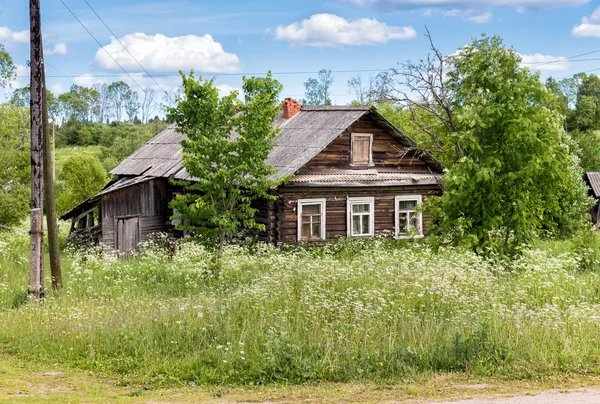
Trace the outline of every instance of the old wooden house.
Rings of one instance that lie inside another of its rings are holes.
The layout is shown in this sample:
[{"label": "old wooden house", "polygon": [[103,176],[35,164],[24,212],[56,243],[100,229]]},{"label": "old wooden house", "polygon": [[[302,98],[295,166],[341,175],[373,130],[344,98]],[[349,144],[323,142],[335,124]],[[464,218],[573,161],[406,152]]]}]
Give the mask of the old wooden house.
[{"label": "old wooden house", "polygon": [[[286,99],[281,112],[274,125],[280,127],[275,146],[267,161],[277,168],[279,177],[291,176],[291,180],[271,191],[279,197],[274,201],[257,201],[257,221],[265,223],[266,231],[261,237],[271,243],[317,242],[341,236],[370,237],[382,233],[397,237],[421,237],[427,220],[417,208],[427,197],[441,192],[440,179],[444,166],[429,154],[419,150],[414,142],[391,124],[371,106],[302,106],[292,99]],[[181,190],[170,183],[172,179],[192,180],[182,165],[181,141],[186,136],[169,127],[132,154],[110,173],[118,177],[101,192],[64,215],[61,219],[73,219],[72,234],[102,243],[106,248],[127,251],[156,232],[165,232],[171,237],[182,236],[170,219],[172,213],[167,204]]]},{"label": "old wooden house", "polygon": [[596,230],[600,230],[600,172],[585,172],[585,180],[588,185],[590,195],[596,200],[596,204],[590,209],[589,213]]}]

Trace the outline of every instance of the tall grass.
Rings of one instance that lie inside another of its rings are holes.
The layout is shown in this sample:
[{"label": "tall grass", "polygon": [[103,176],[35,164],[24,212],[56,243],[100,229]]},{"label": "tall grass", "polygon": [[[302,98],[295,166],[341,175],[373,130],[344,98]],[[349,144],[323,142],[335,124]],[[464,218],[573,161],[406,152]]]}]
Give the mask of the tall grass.
[{"label": "tall grass", "polygon": [[525,251],[520,258],[510,262],[487,260],[470,253],[449,249],[434,252],[427,245],[378,240],[366,242],[341,241],[317,248],[276,248],[260,244],[246,247],[228,246],[220,279],[214,279],[210,273],[211,252],[193,243],[181,243],[177,253],[155,246],[126,261],[93,253],[65,255],[65,290],[49,296],[45,305],[30,304],[23,298],[27,280],[27,236],[0,233],[0,351],[33,360],[122,375],[142,382],[217,384],[296,383],[323,380],[396,380],[449,371],[513,378],[526,378],[569,372],[600,372],[600,278],[594,270],[586,270],[586,251],[573,243],[554,244],[542,243]]}]

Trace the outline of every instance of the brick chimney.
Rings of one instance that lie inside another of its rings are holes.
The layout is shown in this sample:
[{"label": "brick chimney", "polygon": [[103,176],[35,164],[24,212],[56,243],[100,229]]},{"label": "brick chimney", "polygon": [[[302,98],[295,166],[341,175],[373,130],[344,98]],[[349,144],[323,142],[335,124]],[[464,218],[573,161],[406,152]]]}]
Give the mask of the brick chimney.
[{"label": "brick chimney", "polygon": [[283,108],[283,115],[284,119],[290,119],[300,110],[302,106],[298,101],[292,98],[286,98],[284,99]]}]

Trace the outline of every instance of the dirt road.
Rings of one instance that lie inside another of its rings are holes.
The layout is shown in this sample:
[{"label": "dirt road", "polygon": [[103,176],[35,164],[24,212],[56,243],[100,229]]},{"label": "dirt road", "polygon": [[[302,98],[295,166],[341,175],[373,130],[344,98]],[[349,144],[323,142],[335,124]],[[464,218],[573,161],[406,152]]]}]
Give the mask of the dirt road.
[{"label": "dirt road", "polygon": [[511,398],[483,399],[478,399],[457,401],[435,402],[435,404],[564,404],[600,404],[600,389],[583,389],[579,391],[568,391],[564,392],[556,391],[544,392],[538,395],[510,397]]}]

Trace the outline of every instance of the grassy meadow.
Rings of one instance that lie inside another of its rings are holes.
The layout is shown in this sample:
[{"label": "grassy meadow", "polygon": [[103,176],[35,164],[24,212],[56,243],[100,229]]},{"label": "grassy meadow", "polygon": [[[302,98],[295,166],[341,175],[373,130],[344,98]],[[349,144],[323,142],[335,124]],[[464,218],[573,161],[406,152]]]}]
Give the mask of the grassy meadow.
[{"label": "grassy meadow", "polygon": [[125,261],[93,252],[66,252],[63,256],[65,289],[53,294],[47,281],[47,300],[43,305],[29,304],[26,293],[28,277],[28,235],[2,231],[0,235],[0,353],[21,360],[61,366],[115,376],[125,383],[147,383],[153,385],[222,385],[241,386],[300,383],[318,381],[413,381],[451,372],[467,376],[526,379],[573,374],[596,374],[600,372],[600,271],[597,267],[600,239],[589,232],[572,241],[544,241],[525,249],[521,256],[511,261],[488,259],[446,247],[437,252],[425,244],[382,239],[354,242],[343,240],[316,248],[288,247],[281,249],[260,244],[227,247],[222,275],[216,280],[210,271],[213,253],[192,242],[179,243],[175,256],[161,243],[146,246],[140,254]]}]

